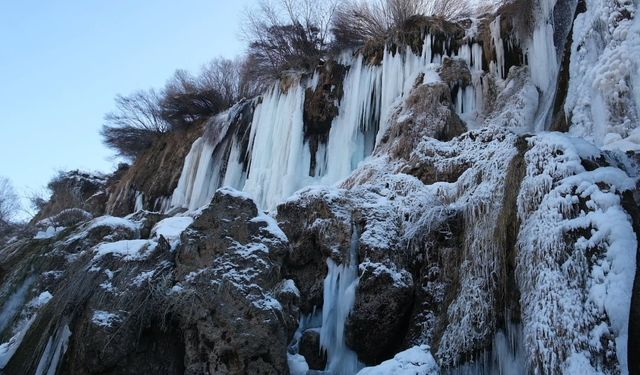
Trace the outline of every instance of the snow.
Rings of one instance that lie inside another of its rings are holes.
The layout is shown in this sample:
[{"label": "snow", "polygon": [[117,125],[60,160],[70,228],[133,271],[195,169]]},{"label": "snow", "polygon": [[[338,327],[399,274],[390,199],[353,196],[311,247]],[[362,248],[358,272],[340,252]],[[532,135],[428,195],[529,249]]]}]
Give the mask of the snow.
[{"label": "snow", "polygon": [[288,242],[288,239],[286,235],[280,228],[274,218],[268,215],[261,211],[257,214],[259,215],[252,219],[251,218],[251,222],[262,223],[266,223],[267,227],[263,229],[278,239],[283,242]]},{"label": "snow", "polygon": [[100,258],[108,254],[122,258],[126,261],[137,261],[146,259],[155,249],[157,245],[156,241],[144,240],[122,240],[117,242],[107,243],[103,243],[97,246],[95,251],[96,255],[94,259]]},{"label": "snow", "polygon": [[289,293],[294,295],[298,297],[300,297],[300,292],[296,285],[294,280],[288,279],[286,279],[283,283],[280,289],[282,293]]},{"label": "snow", "polygon": [[31,307],[36,308],[36,309],[41,307],[48,303],[53,297],[53,296],[49,291],[45,291],[41,293],[36,297],[29,303]]},{"label": "snow", "polygon": [[152,228],[151,233],[152,238],[158,238],[162,236],[169,242],[172,250],[175,250],[179,243],[181,234],[193,223],[194,219],[189,216],[176,216],[161,220]]},{"label": "snow", "polygon": [[116,228],[120,227],[128,229],[136,233],[138,229],[138,225],[131,221],[124,218],[111,216],[103,216],[97,218],[93,220],[87,229],[89,230],[94,229],[100,227],[105,227]]},{"label": "snow", "polygon": [[291,375],[306,375],[309,370],[309,367],[305,359],[302,355],[298,354],[292,354],[288,353],[287,356],[288,364]]},{"label": "snow", "polygon": [[393,265],[389,266],[381,263],[375,263],[370,261],[360,262],[359,269],[361,272],[360,278],[364,276],[367,270],[371,270],[372,273],[376,278],[383,274],[387,274],[393,281],[394,286],[400,288],[404,288],[412,285],[413,283],[411,278],[411,274],[404,270],[400,271],[396,270]]},{"label": "snow", "polygon": [[65,229],[65,227],[60,227],[48,226],[48,228],[44,231],[38,231],[34,238],[35,239],[49,239],[54,237],[59,233]]},{"label": "snow", "polygon": [[238,198],[246,200],[252,200],[251,196],[249,193],[238,190],[232,187],[226,186],[219,189],[218,188],[218,192],[236,198]]},{"label": "snow", "polygon": [[95,310],[92,317],[92,323],[98,326],[102,327],[111,328],[115,324],[121,323],[122,319],[120,315],[106,311],[100,310]]},{"label": "snow", "polygon": [[387,360],[376,366],[364,368],[357,373],[359,375],[436,375],[440,373],[439,368],[435,360],[431,354],[427,345],[412,347],[395,355],[393,359]]}]

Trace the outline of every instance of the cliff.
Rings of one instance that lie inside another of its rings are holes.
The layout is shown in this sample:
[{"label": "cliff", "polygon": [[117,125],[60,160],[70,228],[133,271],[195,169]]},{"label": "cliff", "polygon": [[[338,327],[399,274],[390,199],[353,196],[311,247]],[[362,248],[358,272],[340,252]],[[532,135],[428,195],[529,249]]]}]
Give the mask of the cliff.
[{"label": "cliff", "polygon": [[[347,52],[309,73],[294,73],[257,98],[243,100],[199,127],[165,138],[137,160],[133,166],[99,186],[106,198],[101,209],[27,238],[16,239],[0,249],[0,368],[8,374],[48,373],[303,374],[319,371],[336,374],[451,374],[536,373],[599,374],[639,373],[640,279],[636,274],[640,220],[638,204],[638,60],[640,53],[640,27],[634,3],[622,0],[542,1],[507,1],[488,14],[457,22],[420,17],[382,44]],[[61,207],[51,202],[42,225]]]}]

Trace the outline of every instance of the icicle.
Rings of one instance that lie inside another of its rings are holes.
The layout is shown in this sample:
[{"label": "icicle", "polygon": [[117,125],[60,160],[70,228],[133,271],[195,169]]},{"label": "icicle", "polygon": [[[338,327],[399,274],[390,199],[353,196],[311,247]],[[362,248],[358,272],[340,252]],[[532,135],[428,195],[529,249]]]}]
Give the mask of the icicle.
[{"label": "icicle", "polygon": [[372,138],[377,130],[377,118],[378,104],[380,100],[378,88],[381,84],[381,77],[383,73],[380,68],[367,65],[362,61],[362,57],[358,56],[344,80],[344,92],[338,116],[333,120],[326,149],[319,148],[316,154],[316,161],[326,157],[326,163],[323,167],[327,171],[321,171],[321,183],[326,184],[332,184],[349,175],[365,157],[369,155],[373,149],[372,144],[367,150],[366,143],[367,134],[372,133]]},{"label": "icicle", "polygon": [[504,46],[503,41],[501,37],[501,22],[499,14],[495,19],[490,25],[490,29],[493,43],[495,48],[496,58],[494,70],[496,75],[499,79],[504,79],[506,75],[505,68],[505,57]]},{"label": "icicle", "polygon": [[320,332],[320,345],[327,353],[327,360],[326,371],[337,374],[355,374],[363,367],[357,358],[357,354],[346,346],[344,332],[346,320],[355,301],[355,293],[358,283],[358,274],[357,252],[359,244],[359,236],[357,227],[353,224],[349,264],[336,265],[331,258],[327,259],[328,272],[324,282],[324,301],[322,313],[322,326]]},{"label": "icicle", "polygon": [[135,201],[134,212],[144,210],[144,194],[141,192],[137,192],[136,190],[135,197]]},{"label": "icicle", "polygon": [[261,104],[255,109],[250,138],[251,157],[249,174],[244,189],[252,195],[259,207],[266,208],[272,208],[284,198],[289,196],[300,188],[306,185],[309,168],[309,164],[303,165],[303,108],[305,87],[299,84],[290,88],[287,93],[283,93],[277,84],[269,94],[264,96]]},{"label": "icicle", "polygon": [[536,22],[532,37],[528,43],[527,50],[527,58],[533,83],[539,88],[542,93],[543,97],[541,101],[535,126],[535,131],[542,131],[546,129],[547,124],[550,120],[550,113],[552,109],[554,100],[555,92],[553,88],[559,69],[558,54],[554,42],[553,11],[556,0],[541,0],[538,2],[539,8],[539,12],[536,16]]},{"label": "icicle", "polygon": [[50,336],[46,346],[40,358],[35,374],[38,375],[56,375],[60,361],[64,356],[68,347],[69,340],[72,334],[67,324],[63,326],[59,328],[54,335]]}]

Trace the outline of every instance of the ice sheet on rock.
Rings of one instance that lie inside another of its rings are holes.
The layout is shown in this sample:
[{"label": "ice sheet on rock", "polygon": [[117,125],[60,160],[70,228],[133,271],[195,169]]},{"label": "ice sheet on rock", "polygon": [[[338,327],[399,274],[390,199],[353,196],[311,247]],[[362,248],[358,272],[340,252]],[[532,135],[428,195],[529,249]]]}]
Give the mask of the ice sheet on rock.
[{"label": "ice sheet on rock", "polygon": [[631,293],[635,271],[637,240],[628,215],[621,206],[620,192],[635,188],[635,182],[619,169],[605,166],[588,172],[581,164],[581,157],[591,154],[584,141],[558,134],[541,134],[529,140],[533,148],[525,155],[528,167],[518,200],[519,216],[522,223],[518,240],[519,254],[516,274],[521,293],[525,340],[532,362],[546,371],[560,371],[566,368],[581,368],[582,358],[591,358],[590,362],[604,366],[603,352],[614,349],[622,372],[626,372],[628,327]]},{"label": "ice sheet on rock", "polygon": [[309,367],[303,355],[297,354],[292,354],[288,353],[287,356],[288,364],[291,375],[307,375],[308,371],[309,371]]},{"label": "ice sheet on rock", "polygon": [[367,367],[356,373],[359,375],[435,375],[440,374],[439,367],[430,352],[428,346],[425,345],[421,346],[415,346],[397,354],[391,359],[383,362],[377,366]]},{"label": "ice sheet on rock", "polygon": [[26,278],[6,300],[0,309],[0,332],[4,331],[21,310],[26,302],[29,291],[31,287],[35,282],[36,278],[32,276]]},{"label": "ice sheet on rock", "polygon": [[13,336],[6,342],[0,344],[0,370],[2,370],[8,363],[11,358],[15,353],[21,344],[24,337],[34,321],[36,317],[34,314],[33,316],[27,319],[20,322],[15,328],[13,332]]},{"label": "ice sheet on rock", "polygon": [[44,291],[37,296],[29,303],[30,307],[38,309],[48,303],[53,297],[53,295],[48,291]]}]

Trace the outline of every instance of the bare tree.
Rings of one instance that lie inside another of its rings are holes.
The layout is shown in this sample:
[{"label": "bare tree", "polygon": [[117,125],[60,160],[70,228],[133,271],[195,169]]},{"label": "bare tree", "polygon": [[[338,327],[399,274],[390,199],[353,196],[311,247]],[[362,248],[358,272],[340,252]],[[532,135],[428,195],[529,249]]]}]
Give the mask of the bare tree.
[{"label": "bare tree", "polygon": [[390,28],[392,26],[383,2],[381,0],[377,2],[365,1],[351,1],[343,3],[338,9],[333,20],[332,29],[335,39],[335,44],[339,49],[356,47],[362,45],[368,41],[384,41]]},{"label": "bare tree", "polygon": [[149,91],[139,90],[128,96],[117,95],[115,99],[116,110],[105,115],[105,121],[109,126],[123,128],[129,127],[161,133],[168,130],[169,126],[162,118],[161,113],[161,109],[159,105],[161,94],[151,88]]},{"label": "bare tree", "polygon": [[104,143],[109,147],[117,151],[119,156],[129,159],[133,159],[150,146],[155,138],[160,134],[170,130],[170,125],[162,118],[162,110],[160,106],[161,95],[152,89],[147,91],[138,91],[128,96],[118,95],[115,99],[116,109],[105,116],[105,122],[101,131]]},{"label": "bare tree", "polygon": [[177,70],[174,75],[167,83],[163,92],[163,96],[159,104],[161,111],[161,115],[164,121],[169,124],[172,130],[179,129],[185,129],[212,116],[231,105],[232,97],[228,103],[221,92],[224,88],[218,87],[216,82],[204,74],[195,77],[183,70]]},{"label": "bare tree", "polygon": [[225,106],[229,107],[244,96],[241,85],[241,74],[243,61],[239,59],[232,60],[223,58],[217,58],[203,66],[202,70],[198,79],[200,86],[205,89],[217,90]]},{"label": "bare tree", "polygon": [[8,227],[15,217],[15,215],[20,208],[19,198],[14,189],[10,181],[4,177],[0,177],[0,231]]}]

